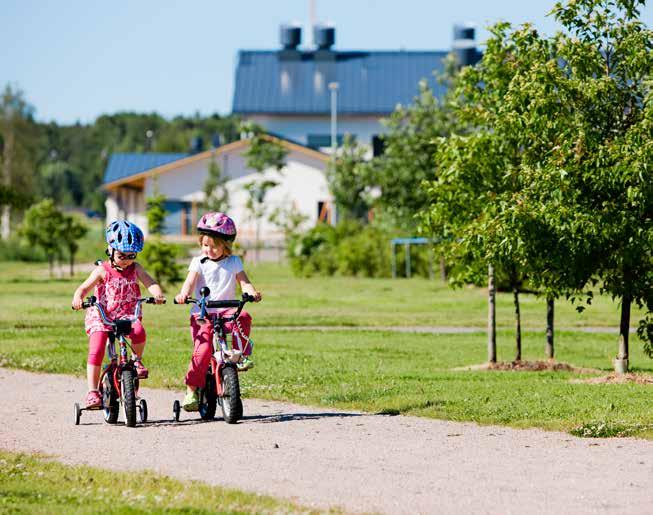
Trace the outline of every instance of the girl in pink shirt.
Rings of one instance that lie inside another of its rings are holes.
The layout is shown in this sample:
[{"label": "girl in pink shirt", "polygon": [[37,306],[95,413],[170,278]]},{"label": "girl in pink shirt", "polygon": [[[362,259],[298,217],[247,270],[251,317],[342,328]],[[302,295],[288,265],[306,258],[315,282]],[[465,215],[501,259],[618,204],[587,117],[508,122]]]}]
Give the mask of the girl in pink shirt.
[{"label": "girl in pink shirt", "polygon": [[[72,305],[74,309],[81,309],[84,297],[93,288],[98,303],[102,304],[107,316],[111,320],[133,316],[137,300],[141,297],[139,280],[156,299],[156,303],[163,303],[165,299],[159,285],[135,260],[138,254],[143,248],[143,233],[136,225],[128,221],[118,220],[109,224],[106,230],[107,252],[109,259],[96,267],[85,281],[78,287],[73,296]],[[85,320],[85,329],[89,339],[89,349],[87,363],[87,379],[89,391],[86,400],[86,408],[101,407],[102,401],[98,388],[98,382],[108,336],[111,329],[104,324],[97,309],[87,309]],[[134,354],[136,370],[139,378],[146,379],[148,372],[141,360],[146,338],[145,331],[140,321],[133,324],[130,338]]]}]

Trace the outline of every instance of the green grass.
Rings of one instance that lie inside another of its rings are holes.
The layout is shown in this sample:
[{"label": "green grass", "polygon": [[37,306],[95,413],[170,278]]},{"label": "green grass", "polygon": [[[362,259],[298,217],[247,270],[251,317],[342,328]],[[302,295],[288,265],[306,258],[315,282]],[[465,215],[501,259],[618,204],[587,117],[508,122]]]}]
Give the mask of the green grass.
[{"label": "green grass", "polygon": [[293,503],[276,500],[270,497],[244,493],[236,490],[209,486],[197,481],[180,481],[150,472],[140,472],[137,481],[125,481],[124,475],[116,472],[83,466],[69,466],[60,464],[43,456],[31,456],[0,451],[0,513],[81,514],[102,513],[106,514],[183,513],[203,514],[216,513],[216,509],[223,513],[321,513],[316,510],[305,508]]},{"label": "green grass", "polygon": [[[273,325],[341,325],[337,310],[348,313],[347,323],[365,325],[461,325],[465,317],[476,320],[485,316],[485,294],[477,288],[451,292],[438,282],[349,279],[294,279],[285,268],[267,265],[252,269],[250,274],[266,296],[263,303],[253,306],[256,367],[242,377],[243,395],[391,414],[406,414],[462,421],[564,430],[592,434],[594,430],[582,431],[583,427],[615,428],[612,433],[652,437],[653,414],[650,408],[651,386],[636,384],[589,384],[576,381],[587,377],[571,372],[472,371],[455,369],[482,363],[486,358],[485,334],[412,334],[352,329],[325,330],[276,330]],[[87,340],[83,331],[83,313],[71,311],[68,305],[77,281],[49,281],[34,274],[30,267],[11,265],[0,272],[0,363],[30,370],[84,375]],[[151,372],[148,386],[181,388],[190,352],[187,308],[179,306],[146,306],[145,324],[148,334],[146,362]],[[556,332],[556,360],[608,373],[617,348],[617,335],[571,331]],[[558,326],[571,327],[616,323],[617,306],[608,299],[598,299],[580,322],[572,307],[560,305],[556,313]],[[529,360],[544,359],[544,331],[524,331],[523,358]],[[498,358],[509,362],[514,354],[514,333],[503,324],[498,336]],[[637,338],[633,336],[630,357],[635,371],[653,374],[653,362],[644,356]],[[539,317],[539,302],[525,295],[525,325],[538,326]],[[503,311],[507,310],[508,297],[500,297]],[[450,306],[447,316],[440,313],[441,306]]]}]

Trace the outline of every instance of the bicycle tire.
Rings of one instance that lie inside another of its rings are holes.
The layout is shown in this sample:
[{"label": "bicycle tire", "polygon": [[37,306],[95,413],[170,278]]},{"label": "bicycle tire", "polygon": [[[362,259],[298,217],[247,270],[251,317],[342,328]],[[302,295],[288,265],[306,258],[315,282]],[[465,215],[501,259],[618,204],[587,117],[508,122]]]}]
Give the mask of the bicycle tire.
[{"label": "bicycle tire", "polygon": [[125,415],[125,423],[127,427],[135,427],[137,418],[135,384],[134,385],[135,376],[134,371],[130,369],[126,369],[122,371],[121,377],[121,381],[124,411]]},{"label": "bicycle tire", "polygon": [[213,374],[207,374],[205,386],[200,390],[199,409],[200,416],[204,420],[213,420],[215,416],[217,405],[217,395],[216,391],[215,378]]},{"label": "bicycle tire", "polygon": [[241,398],[238,373],[235,367],[231,365],[227,365],[222,369],[222,373],[224,392],[221,402],[221,406],[224,420],[230,424],[234,424],[243,417],[243,407]]},{"label": "bicycle tire", "polygon": [[118,397],[111,378],[112,373],[108,373],[103,376],[102,387],[103,408],[105,423],[114,424],[117,422],[119,414],[119,406]]}]

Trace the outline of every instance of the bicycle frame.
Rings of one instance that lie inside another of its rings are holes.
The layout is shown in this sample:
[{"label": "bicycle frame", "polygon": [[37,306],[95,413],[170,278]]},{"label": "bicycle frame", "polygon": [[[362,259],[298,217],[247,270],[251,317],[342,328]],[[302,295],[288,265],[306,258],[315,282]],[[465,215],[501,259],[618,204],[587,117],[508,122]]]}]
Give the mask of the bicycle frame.
[{"label": "bicycle frame", "polygon": [[[154,303],[154,297],[143,298],[137,299],[134,315],[131,317],[115,320],[110,320],[107,316],[102,304],[98,303],[95,297],[91,296],[84,304],[85,307],[96,307],[104,323],[113,329],[109,332],[109,337],[106,347],[106,352],[109,359],[109,364],[103,369],[98,382],[98,389],[102,392],[102,384],[106,374],[111,373],[111,379],[114,387],[119,397],[122,396],[120,384],[120,376],[123,370],[128,367],[133,368],[133,363],[128,356],[128,349],[134,351],[126,337],[131,331],[131,324],[139,320],[142,310],[141,303]],[[120,348],[120,353],[119,360],[115,348],[115,340],[118,339]]]}]

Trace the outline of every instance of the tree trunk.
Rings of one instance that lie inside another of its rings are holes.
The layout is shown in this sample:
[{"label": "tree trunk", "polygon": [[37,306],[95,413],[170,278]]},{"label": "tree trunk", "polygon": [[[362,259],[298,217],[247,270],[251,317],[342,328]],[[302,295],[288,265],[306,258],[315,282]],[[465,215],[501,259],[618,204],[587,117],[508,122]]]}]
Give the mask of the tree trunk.
[{"label": "tree trunk", "polygon": [[69,263],[69,267],[70,275],[71,279],[74,275],[74,253],[70,252]]},{"label": "tree trunk", "polygon": [[516,350],[515,361],[521,361],[522,354],[521,329],[520,309],[519,302],[519,290],[517,286],[513,286],[513,292],[515,309],[516,323]]},{"label": "tree trunk", "polygon": [[[11,173],[14,142],[14,135],[13,128],[10,121],[6,120],[3,133],[4,141],[2,172],[2,183],[9,191],[11,188],[11,181],[12,171]],[[0,219],[0,236],[3,240],[7,240],[10,236],[11,231],[10,224],[11,204],[2,206],[2,213]]]},{"label": "tree trunk", "polygon": [[53,255],[49,255],[48,257],[49,267],[49,273],[50,279],[54,278],[54,257]]},{"label": "tree trunk", "polygon": [[492,265],[488,265],[488,338],[487,342],[488,360],[489,363],[496,363],[496,290],[494,269]]},{"label": "tree trunk", "polygon": [[630,315],[632,300],[629,294],[622,297],[621,314],[619,340],[619,351],[617,356],[617,360],[621,364],[615,363],[615,372],[628,372],[629,346],[629,331]]},{"label": "tree trunk", "polygon": [[551,361],[554,357],[554,297],[547,297],[547,316],[546,339],[546,345],[545,349],[546,357]]},{"label": "tree trunk", "polygon": [[447,280],[447,276],[446,265],[445,261],[444,256],[440,256],[440,273],[442,281],[446,282]]}]

